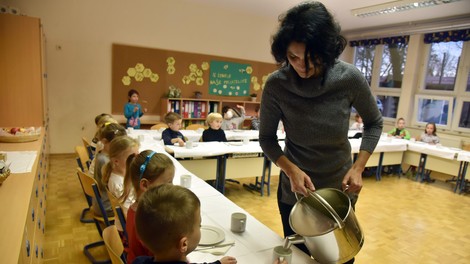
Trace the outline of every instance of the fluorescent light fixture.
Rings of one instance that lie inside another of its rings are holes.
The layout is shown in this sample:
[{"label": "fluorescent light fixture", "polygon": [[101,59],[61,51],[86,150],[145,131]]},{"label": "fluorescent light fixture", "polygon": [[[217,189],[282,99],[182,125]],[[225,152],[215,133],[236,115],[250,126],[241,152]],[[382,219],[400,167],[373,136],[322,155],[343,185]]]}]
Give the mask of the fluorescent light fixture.
[{"label": "fluorescent light fixture", "polygon": [[419,8],[428,7],[444,4],[447,4],[455,2],[462,1],[463,0],[398,0],[381,4],[364,7],[362,8],[352,9],[351,12],[353,16],[364,18],[372,16],[395,13]]}]

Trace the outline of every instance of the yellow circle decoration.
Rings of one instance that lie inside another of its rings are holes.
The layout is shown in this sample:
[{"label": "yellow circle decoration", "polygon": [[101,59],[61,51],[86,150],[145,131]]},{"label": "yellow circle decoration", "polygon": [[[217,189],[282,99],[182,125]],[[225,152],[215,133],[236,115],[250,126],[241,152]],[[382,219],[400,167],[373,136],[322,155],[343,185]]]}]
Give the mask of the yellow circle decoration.
[{"label": "yellow circle decoration", "polygon": [[167,73],[171,75],[175,73],[176,69],[175,71],[175,67],[174,67],[170,65],[170,66],[167,67]]},{"label": "yellow circle decoration", "polygon": [[208,70],[210,66],[208,62],[203,62],[201,65],[202,70],[207,71]]},{"label": "yellow circle decoration", "polygon": [[157,73],[153,73],[149,76],[151,77],[149,77],[152,82],[157,82],[159,79],[159,75]]},{"label": "yellow circle decoration", "polygon": [[195,72],[191,72],[189,75],[190,82],[191,81],[195,81],[197,76],[196,77],[196,73]]},{"label": "yellow circle decoration", "polygon": [[151,69],[147,68],[145,70],[144,68],[143,75],[143,76],[147,78],[150,77],[150,76],[152,73]]},{"label": "yellow circle decoration", "polygon": [[202,86],[204,83],[204,79],[200,77],[199,76],[196,80],[196,84],[199,86]]},{"label": "yellow circle decoration", "polygon": [[258,80],[256,76],[252,76],[251,78],[251,82],[253,83],[257,83]]},{"label": "yellow circle decoration", "polygon": [[137,72],[134,78],[135,78],[136,81],[141,82],[144,78],[144,77],[143,73],[139,72]]},{"label": "yellow circle decoration", "polygon": [[256,91],[260,90],[260,84],[259,83],[255,83],[254,86],[253,90],[254,89]]},{"label": "yellow circle decoration", "polygon": [[168,57],[166,61],[168,65],[174,65],[175,64],[175,60],[174,57]]},{"label": "yellow circle decoration", "polygon": [[145,68],[143,64],[141,63],[137,63],[135,67],[136,71],[139,72],[143,72],[143,71]]},{"label": "yellow circle decoration", "polygon": [[197,68],[197,65],[195,64],[190,64],[189,67],[190,72],[192,73],[196,72]]},{"label": "yellow circle decoration", "polygon": [[200,69],[198,69],[196,70],[196,74],[198,77],[202,77],[203,73],[204,72]]},{"label": "yellow circle decoration", "polygon": [[136,69],[134,68],[128,68],[127,72],[128,76],[133,77],[134,77],[136,73]]},{"label": "yellow circle decoration", "polygon": [[131,77],[127,76],[124,76],[122,79],[122,83],[127,86],[129,86],[131,82]]},{"label": "yellow circle decoration", "polygon": [[246,73],[251,74],[253,72],[253,68],[251,66],[247,66],[246,69]]},{"label": "yellow circle decoration", "polygon": [[268,78],[269,75],[263,75],[262,80],[263,83],[265,83]]},{"label": "yellow circle decoration", "polygon": [[189,84],[191,81],[189,77],[190,76],[183,76],[182,80],[183,84]]}]

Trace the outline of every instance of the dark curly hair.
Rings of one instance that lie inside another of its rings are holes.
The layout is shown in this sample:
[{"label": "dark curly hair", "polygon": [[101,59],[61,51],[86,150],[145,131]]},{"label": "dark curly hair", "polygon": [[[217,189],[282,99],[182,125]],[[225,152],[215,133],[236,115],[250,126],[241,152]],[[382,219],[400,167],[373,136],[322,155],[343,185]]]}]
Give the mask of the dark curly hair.
[{"label": "dark curly hair", "polygon": [[279,17],[280,26],[277,32],[272,37],[271,52],[276,61],[279,65],[287,65],[288,61],[287,56],[287,50],[290,43],[295,42],[304,43],[306,47],[306,51],[304,55],[307,70],[309,67],[309,60],[306,58],[310,57],[315,67],[325,71],[334,65],[335,61],[343,51],[347,44],[346,39],[340,34],[341,28],[323,4],[315,1],[308,2],[304,2],[290,9]]}]

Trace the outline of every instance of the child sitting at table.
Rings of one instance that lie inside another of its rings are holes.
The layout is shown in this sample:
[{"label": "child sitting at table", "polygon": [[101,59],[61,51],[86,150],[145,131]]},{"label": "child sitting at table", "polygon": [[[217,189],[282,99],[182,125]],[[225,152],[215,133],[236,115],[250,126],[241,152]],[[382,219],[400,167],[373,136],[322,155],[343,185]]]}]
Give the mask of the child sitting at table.
[{"label": "child sitting at table", "polygon": [[[440,142],[440,138],[437,136],[436,131],[436,127],[435,123],[431,122],[427,123],[424,132],[416,139],[419,141],[427,143],[433,145],[437,144]],[[432,171],[427,169],[424,173],[424,177],[423,177],[422,181],[431,183],[436,181],[430,177],[430,175]],[[413,169],[412,167],[412,172],[414,172]]]},{"label": "child sitting at table", "polygon": [[127,168],[124,180],[124,190],[120,200],[125,201],[134,190],[136,198],[136,202],[131,205],[127,213],[126,231],[128,235],[128,240],[127,263],[132,263],[137,256],[153,256],[153,254],[145,247],[137,236],[135,224],[135,216],[138,205],[139,197],[147,190],[152,187],[161,185],[165,183],[172,184],[175,172],[175,167],[171,159],[164,154],[155,152],[150,150],[146,150],[138,154],[131,154],[127,160]]},{"label": "child sitting at table", "polygon": [[[183,187],[169,184],[164,184],[157,187],[150,188],[140,197],[136,214],[135,221],[137,233],[143,243],[154,255],[137,257],[133,263],[138,264],[164,263],[167,264],[185,264],[189,263],[187,256],[190,253],[197,247],[201,238],[201,213],[200,209],[201,205],[197,196],[188,189]],[[226,256],[217,261],[213,264],[234,264],[238,261],[233,257]]]},{"label": "child sitting at table", "polygon": [[352,130],[358,130],[363,131],[364,124],[363,123],[362,117],[357,113],[355,115],[355,122],[351,125],[349,129]]},{"label": "child sitting at table", "polygon": [[[103,171],[103,176],[102,181],[108,188],[110,192],[114,194],[115,197],[121,197],[123,193],[124,189],[124,177],[126,173],[126,162],[128,157],[132,154],[137,154],[139,150],[139,141],[128,136],[120,136],[122,137],[117,137],[112,140],[109,147],[109,162],[104,166]],[[135,202],[135,198],[132,192],[122,204],[124,215],[126,215],[127,211],[131,204]]]},{"label": "child sitting at table", "polygon": [[411,137],[410,133],[405,129],[405,122],[404,118],[399,118],[397,121],[397,127],[393,129],[388,132],[388,136],[392,136],[398,138],[409,140]]},{"label": "child sitting at table", "polygon": [[440,138],[437,136],[436,131],[436,124],[432,122],[428,123],[427,122],[424,132],[416,139],[419,141],[420,141],[434,145],[439,143],[440,142]]},{"label": "child sitting at table", "polygon": [[181,127],[182,123],[182,119],[181,115],[178,114],[173,112],[170,112],[166,114],[164,118],[165,122],[168,126],[169,127],[162,132],[162,138],[163,140],[165,145],[173,145],[177,143],[180,146],[184,146],[185,142],[185,140],[183,134],[179,131]]},{"label": "child sitting at table", "polygon": [[260,109],[258,105],[255,109],[255,114],[252,118],[251,125],[251,129],[254,130],[259,130],[260,124],[259,116],[260,112],[259,111]]},{"label": "child sitting at table", "polygon": [[224,130],[221,127],[223,120],[223,118],[221,114],[217,113],[210,113],[207,118],[206,121],[209,126],[209,128],[203,131],[202,137],[202,141],[205,142],[215,141],[222,142],[227,142],[227,141]]},{"label": "child sitting at table", "polygon": [[[222,114],[224,118],[224,119],[221,126],[223,130],[230,130],[241,129],[243,123],[245,119],[245,110],[243,106],[241,105],[237,105],[237,108],[239,108],[242,114],[238,114],[238,112],[229,106],[224,106],[222,109]],[[236,115],[237,117],[234,116]]]},{"label": "child sitting at table", "polygon": [[[106,190],[106,185],[102,181],[102,170],[103,166],[109,162],[109,147],[110,143],[114,138],[127,135],[125,128],[119,124],[115,123],[111,123],[102,127],[97,134],[97,136],[102,144],[103,145],[102,150],[97,153],[90,166],[89,173],[94,177],[98,184],[102,202],[104,206],[108,216],[113,216],[113,211]],[[94,198],[93,205],[94,213],[99,216],[101,216],[101,211]]]}]

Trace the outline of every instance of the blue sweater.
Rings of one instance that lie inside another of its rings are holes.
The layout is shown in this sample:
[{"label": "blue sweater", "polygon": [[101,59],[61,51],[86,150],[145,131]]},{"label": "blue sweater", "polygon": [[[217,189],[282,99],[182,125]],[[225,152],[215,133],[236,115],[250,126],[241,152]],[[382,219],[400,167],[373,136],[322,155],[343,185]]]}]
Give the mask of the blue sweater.
[{"label": "blue sweater", "polygon": [[[140,128],[140,118],[143,114],[140,104],[133,104],[129,102],[124,106],[124,114],[127,120],[126,124],[126,128],[128,127],[132,127],[138,129]],[[130,125],[131,118],[132,119],[136,119],[137,117],[137,125],[133,126]],[[138,109],[136,112],[134,112],[134,109],[137,105]]]}]

